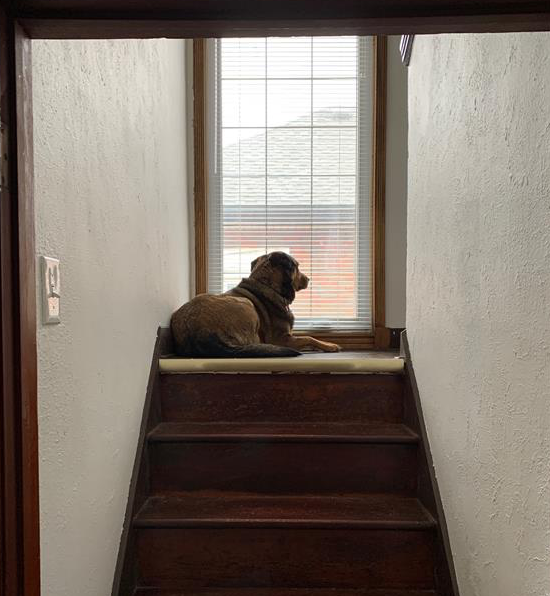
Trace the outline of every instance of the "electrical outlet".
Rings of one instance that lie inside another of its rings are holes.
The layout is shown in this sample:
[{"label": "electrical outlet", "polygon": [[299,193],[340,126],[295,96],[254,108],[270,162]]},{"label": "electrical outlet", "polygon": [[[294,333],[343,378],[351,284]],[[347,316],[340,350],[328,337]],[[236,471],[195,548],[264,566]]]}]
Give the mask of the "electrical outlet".
[{"label": "electrical outlet", "polygon": [[54,258],[41,256],[41,270],[42,300],[43,324],[53,324],[60,323],[60,273],[59,260]]}]

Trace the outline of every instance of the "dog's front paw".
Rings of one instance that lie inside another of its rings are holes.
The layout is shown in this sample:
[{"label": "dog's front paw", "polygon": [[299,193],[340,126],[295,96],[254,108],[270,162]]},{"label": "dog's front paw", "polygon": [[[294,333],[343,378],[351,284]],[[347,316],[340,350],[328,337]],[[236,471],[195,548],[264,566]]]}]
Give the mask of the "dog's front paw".
[{"label": "dog's front paw", "polygon": [[324,351],[327,352],[337,352],[341,351],[341,347],[337,344],[328,342],[325,342]]}]

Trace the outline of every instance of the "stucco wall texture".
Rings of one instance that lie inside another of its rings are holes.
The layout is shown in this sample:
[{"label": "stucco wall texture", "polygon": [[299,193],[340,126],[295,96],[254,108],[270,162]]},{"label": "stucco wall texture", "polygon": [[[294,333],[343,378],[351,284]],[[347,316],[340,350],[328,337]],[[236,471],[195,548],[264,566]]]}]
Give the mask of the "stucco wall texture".
[{"label": "stucco wall texture", "polygon": [[33,41],[33,63],[37,253],[61,259],[61,324],[38,327],[41,546],[43,596],[103,596],[110,595],[156,329],[188,295],[189,284],[185,101],[185,54],[183,41]]},{"label": "stucco wall texture", "polygon": [[447,519],[462,596],[547,596],[550,592],[550,84],[550,34],[417,36],[409,76],[409,163],[407,327],[432,450]]}]

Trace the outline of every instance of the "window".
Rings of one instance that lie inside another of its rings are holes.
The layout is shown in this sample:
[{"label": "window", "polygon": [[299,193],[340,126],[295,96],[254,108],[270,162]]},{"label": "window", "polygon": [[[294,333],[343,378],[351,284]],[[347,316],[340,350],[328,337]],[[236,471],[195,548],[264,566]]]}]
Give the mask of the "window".
[{"label": "window", "polygon": [[340,37],[253,38],[212,40],[206,43],[206,74],[204,107],[207,187],[207,290],[216,293],[228,290],[249,274],[251,261],[258,255],[281,249],[293,255],[311,280],[310,287],[298,294],[292,308],[296,318],[295,328],[327,332],[373,332],[373,242],[372,225],[375,152],[375,46],[373,37]]}]

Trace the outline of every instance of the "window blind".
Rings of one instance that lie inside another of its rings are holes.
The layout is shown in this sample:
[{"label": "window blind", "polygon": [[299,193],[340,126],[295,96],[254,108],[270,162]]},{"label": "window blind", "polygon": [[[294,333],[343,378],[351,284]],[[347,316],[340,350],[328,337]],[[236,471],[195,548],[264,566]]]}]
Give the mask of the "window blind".
[{"label": "window blind", "polygon": [[373,90],[374,58],[372,37],[336,37],[252,38],[210,40],[207,53],[208,74],[207,97],[207,143],[209,176],[208,187],[208,291],[217,293],[228,290],[249,274],[251,261],[259,255],[276,250],[286,251],[299,261],[300,267],[310,278],[310,288],[297,294],[292,309],[296,317],[295,328],[328,331],[370,330],[372,323],[371,274],[371,221],[373,141]]}]

